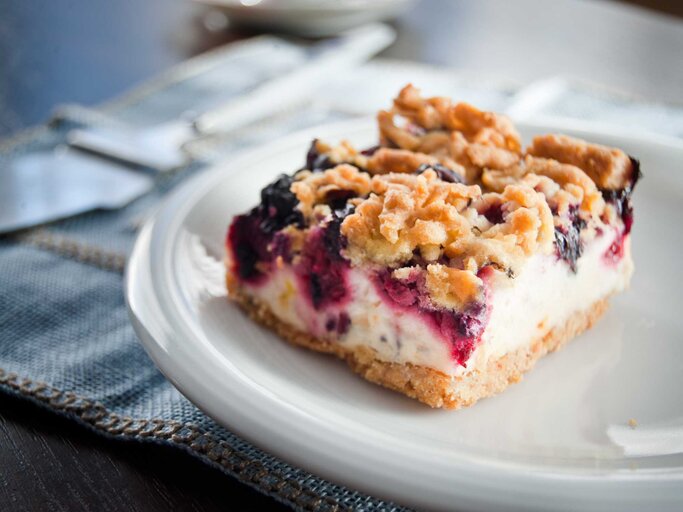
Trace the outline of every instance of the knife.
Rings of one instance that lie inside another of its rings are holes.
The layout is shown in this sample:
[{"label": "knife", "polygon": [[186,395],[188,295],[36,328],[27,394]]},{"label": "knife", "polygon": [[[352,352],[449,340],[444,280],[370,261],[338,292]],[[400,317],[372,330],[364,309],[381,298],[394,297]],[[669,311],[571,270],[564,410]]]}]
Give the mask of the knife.
[{"label": "knife", "polygon": [[183,118],[159,125],[140,129],[116,127],[97,127],[74,130],[67,135],[67,144],[94,152],[106,157],[155,169],[163,172],[185,165],[192,159],[185,148],[188,142],[219,133],[224,133],[265,118],[289,105],[304,101],[326,81],[333,79],[336,74],[365,61],[392,43],[395,38],[395,31],[388,26],[380,23],[373,23],[341,33],[338,37],[325,40],[312,46],[306,63],[293,71],[259,86],[255,89],[213,110],[191,118]]}]

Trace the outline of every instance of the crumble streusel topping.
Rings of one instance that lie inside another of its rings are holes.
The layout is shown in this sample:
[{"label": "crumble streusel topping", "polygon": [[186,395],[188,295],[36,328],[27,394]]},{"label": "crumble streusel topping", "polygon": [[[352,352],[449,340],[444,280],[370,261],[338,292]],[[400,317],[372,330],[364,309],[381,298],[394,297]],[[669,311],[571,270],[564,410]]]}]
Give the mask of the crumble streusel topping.
[{"label": "crumble streusel topping", "polygon": [[[488,112],[481,111],[466,103],[452,103],[449,99],[441,97],[422,98],[415,87],[408,85],[401,90],[391,110],[378,112],[378,121],[382,145],[393,146],[411,151],[429,154],[444,159],[448,158],[466,169],[469,182],[475,181],[485,167],[498,168],[508,167],[518,162],[521,156],[521,139],[510,120],[503,116]],[[405,121],[399,125],[397,117]]]},{"label": "crumble streusel topping", "polygon": [[583,170],[600,189],[609,190],[623,189],[636,179],[633,172],[637,172],[631,158],[621,150],[587,142],[582,140],[563,135],[550,134],[535,137],[527,151],[529,155],[557,160],[562,163],[573,165]]},{"label": "crumble streusel topping", "polygon": [[[347,217],[342,224],[341,231],[349,241],[347,255],[358,264],[367,261],[386,266],[396,266],[411,260],[416,250],[426,262],[439,262],[445,258],[462,260],[466,255],[475,261],[478,269],[487,264],[494,264],[506,269],[516,266],[516,261],[537,251],[548,252],[552,249],[553,220],[551,211],[542,195],[528,186],[508,185],[502,193],[482,193],[480,186],[443,182],[431,168],[419,175],[397,174],[377,175],[372,178],[371,195],[357,205],[355,212]],[[487,215],[493,208],[499,218],[488,219]],[[326,172],[334,175],[335,169]]]},{"label": "crumble streusel topping", "polygon": [[565,215],[570,207],[576,205],[587,217],[593,217],[597,218],[603,213],[605,205],[602,195],[594,183],[584,171],[577,167],[569,164],[563,164],[554,160],[527,155],[520,164],[503,169],[485,169],[482,175],[482,184],[488,189],[500,192],[509,184],[520,183],[527,185],[542,193],[552,210],[561,216]]},{"label": "crumble streusel topping", "polygon": [[390,110],[378,113],[381,146],[359,151],[345,140],[336,148],[316,139],[306,160],[309,168],[296,173],[291,189],[308,226],[326,222],[340,200],[349,207],[339,229],[346,241],[344,255],[356,266],[367,264],[393,269],[392,277],[400,280],[419,272],[435,302],[448,307],[465,304],[482,294],[481,269],[489,266],[512,278],[520,270],[525,260],[535,254],[570,252],[570,268],[575,271],[575,261],[581,254],[582,239],[591,239],[605,223],[613,222],[623,205],[616,199],[629,194],[636,178],[638,164],[621,151],[556,134],[536,137],[525,153],[519,136],[511,122],[504,116],[480,111],[466,103],[453,103],[445,98],[421,98],[417,89],[410,85],[402,89]]},{"label": "crumble streusel topping", "polygon": [[349,164],[341,164],[321,173],[314,173],[307,170],[301,171],[296,175],[296,180],[291,186],[291,190],[296,196],[299,202],[298,209],[310,220],[315,214],[319,214],[319,219],[330,213],[328,202],[341,192],[347,193],[346,198],[367,196],[371,189],[371,176],[355,167]]}]

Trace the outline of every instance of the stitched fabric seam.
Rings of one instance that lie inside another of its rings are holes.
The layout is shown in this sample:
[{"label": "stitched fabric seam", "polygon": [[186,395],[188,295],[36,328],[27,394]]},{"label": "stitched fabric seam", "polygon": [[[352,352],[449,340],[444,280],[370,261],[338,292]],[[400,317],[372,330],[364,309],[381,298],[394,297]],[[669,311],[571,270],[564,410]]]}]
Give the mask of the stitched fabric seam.
[{"label": "stitched fabric seam", "polygon": [[[62,391],[47,384],[27,378],[21,378],[15,373],[8,373],[0,367],[0,384],[21,395],[32,398],[59,411],[73,415],[88,425],[116,437],[141,440],[152,438],[183,446],[207,458],[215,464],[222,466],[240,481],[256,487],[272,495],[276,495],[304,510],[318,510],[323,502],[329,506],[331,511],[351,510],[330,496],[321,496],[309,489],[303,488],[297,480],[281,475],[279,471],[270,471],[259,461],[252,459],[249,455],[193,425],[170,420],[131,418],[127,416],[121,416],[106,409],[102,404],[80,396],[74,393]],[[265,482],[267,477],[276,478],[276,483]],[[200,437],[205,442],[196,442]],[[249,476],[249,467],[254,469]],[[239,462],[231,460],[237,458]]]},{"label": "stitched fabric seam", "polygon": [[44,229],[39,228],[13,236],[14,240],[21,244],[48,251],[69,259],[93,266],[105,270],[123,274],[127,257],[120,253],[105,250],[96,246],[82,243],[72,239],[51,233]]}]

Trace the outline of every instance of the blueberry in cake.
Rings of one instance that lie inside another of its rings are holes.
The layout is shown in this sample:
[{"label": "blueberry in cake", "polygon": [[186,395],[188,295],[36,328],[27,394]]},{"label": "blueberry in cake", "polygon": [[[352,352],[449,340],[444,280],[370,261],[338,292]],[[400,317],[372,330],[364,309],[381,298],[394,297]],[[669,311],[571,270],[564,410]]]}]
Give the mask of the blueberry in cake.
[{"label": "blueberry in cake", "polygon": [[363,377],[435,407],[458,408],[499,392],[518,380],[538,359],[590,327],[606,309],[609,296],[626,289],[633,271],[629,239],[634,216],[630,197],[640,174],[638,161],[621,151],[561,135],[536,136],[526,150],[509,119],[440,97],[423,98],[411,84],[401,90],[390,110],[378,112],[379,145],[360,151],[345,141],[335,148],[319,140],[312,141],[303,170],[280,176],[262,190],[260,205],[232,220],[227,237],[227,284],[230,296],[254,318],[294,344],[339,356]]}]

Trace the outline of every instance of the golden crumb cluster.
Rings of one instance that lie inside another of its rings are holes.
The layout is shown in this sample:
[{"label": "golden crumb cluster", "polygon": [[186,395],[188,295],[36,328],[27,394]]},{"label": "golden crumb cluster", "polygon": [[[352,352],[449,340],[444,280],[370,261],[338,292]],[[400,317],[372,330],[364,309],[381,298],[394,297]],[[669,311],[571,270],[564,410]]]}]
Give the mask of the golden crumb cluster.
[{"label": "golden crumb cluster", "polygon": [[314,173],[305,170],[300,172],[296,175],[297,180],[292,184],[291,189],[296,196],[299,202],[298,208],[306,218],[312,218],[316,212],[323,216],[330,213],[326,203],[337,191],[348,191],[354,196],[365,196],[371,191],[371,176],[364,172],[359,171],[357,167],[347,164],[341,164],[323,173]]},{"label": "golden crumb cluster", "polygon": [[[416,250],[427,263],[443,263],[444,258],[458,260],[459,266],[469,266],[475,272],[484,265],[493,263],[505,269],[515,266],[517,260],[538,251],[548,252],[552,249],[553,231],[553,216],[543,196],[529,187],[510,185],[501,193],[483,193],[480,186],[444,182],[433,170],[429,169],[420,175],[394,173],[374,176],[371,181],[371,194],[357,205],[355,212],[347,217],[342,224],[341,230],[349,242],[347,254],[351,260],[357,263],[368,261],[387,266],[397,266],[411,259]],[[500,223],[493,222],[484,215],[492,209],[500,213]],[[337,170],[331,169],[325,172],[333,175]]]},{"label": "golden crumb cluster", "polygon": [[501,193],[507,185],[514,184],[529,186],[542,193],[552,210],[560,217],[567,214],[570,206],[576,206],[588,217],[599,217],[603,212],[605,205],[601,192],[587,174],[579,168],[572,165],[561,163],[555,160],[535,157],[527,155],[521,163],[504,169],[485,169],[482,174],[481,182],[487,189]]},{"label": "golden crumb cluster", "polygon": [[401,90],[391,110],[378,112],[378,122],[382,144],[438,157],[447,168],[451,162],[465,170],[469,182],[476,180],[483,168],[505,168],[515,164],[521,159],[521,139],[510,120],[503,116],[488,112],[481,111],[466,103],[452,103],[450,99],[440,97],[422,98],[415,87],[408,85]]},{"label": "golden crumb cluster", "polygon": [[[621,151],[558,135],[547,135],[534,138],[530,147],[524,152],[518,132],[507,118],[443,98],[422,98],[417,90],[409,84],[400,93],[391,109],[378,114],[381,147],[373,152],[360,153],[347,141],[335,148],[317,140],[314,148],[329,159],[333,166],[322,172],[301,171],[296,175],[292,190],[299,201],[299,208],[308,220],[320,221],[330,214],[329,200],[345,196],[356,209],[344,219],[340,231],[348,240],[346,255],[356,266],[368,263],[394,268],[395,278],[403,279],[417,256],[421,259],[426,284],[438,302],[451,306],[469,301],[481,291],[481,282],[477,275],[482,267],[489,265],[512,276],[529,256],[552,253],[555,228],[570,221],[571,215],[578,215],[591,226],[599,225],[607,208],[601,190],[625,188],[631,178],[632,166],[630,158]],[[453,173],[448,180],[440,175],[439,166],[445,167]]]}]

